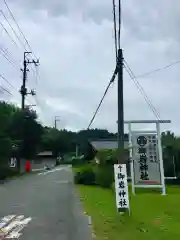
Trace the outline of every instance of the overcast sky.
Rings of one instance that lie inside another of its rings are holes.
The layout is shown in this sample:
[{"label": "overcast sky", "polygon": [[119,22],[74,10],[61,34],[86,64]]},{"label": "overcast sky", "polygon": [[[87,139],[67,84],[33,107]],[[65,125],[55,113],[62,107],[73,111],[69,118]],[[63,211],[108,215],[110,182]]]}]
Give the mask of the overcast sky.
[{"label": "overcast sky", "polygon": [[[115,65],[115,58],[112,15],[112,0],[106,0],[15,0],[7,0],[8,4],[27,38],[36,56],[40,57],[40,62],[38,84],[32,69],[28,74],[28,87],[37,88],[37,100],[40,107],[36,107],[41,121],[47,125],[52,125],[54,116],[60,116],[59,128],[68,128],[72,130],[78,130],[82,128],[86,128],[108,83]],[[153,0],[149,1],[139,0],[122,0],[122,46],[124,53],[124,57],[133,71],[137,75],[162,67],[180,59],[180,35],[179,31],[180,13],[180,0],[166,0]],[[138,79],[162,118],[172,120],[172,124],[161,126],[180,134],[180,113],[179,109],[180,95],[180,64],[145,77]],[[23,49],[16,39],[1,13],[0,20],[13,38],[18,43],[19,48],[14,44],[0,24],[0,47],[8,49],[10,59],[16,61],[17,68],[11,65],[5,58],[1,57],[0,73],[11,82],[15,89],[8,85],[5,81],[1,79],[1,85],[11,91],[13,97],[6,93],[0,92],[1,98],[20,103],[20,96],[17,91],[20,87],[22,73],[18,70],[22,67]],[[126,120],[139,119],[156,119],[136,87],[124,70],[124,107]],[[117,84],[113,83],[92,127],[105,128],[111,131],[116,131],[117,109]],[[0,7],[14,28],[15,26],[5,5],[1,0]],[[32,97],[27,97],[31,103],[36,103]],[[154,129],[154,126],[142,126],[138,128],[146,127]],[[23,39],[15,27],[19,36]]]}]

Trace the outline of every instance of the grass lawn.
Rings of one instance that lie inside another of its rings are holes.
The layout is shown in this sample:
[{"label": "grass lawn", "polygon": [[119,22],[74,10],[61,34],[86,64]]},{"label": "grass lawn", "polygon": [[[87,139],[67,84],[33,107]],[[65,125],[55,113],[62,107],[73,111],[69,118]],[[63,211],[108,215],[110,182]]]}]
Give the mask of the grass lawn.
[{"label": "grass lawn", "polygon": [[79,193],[84,205],[84,209],[92,218],[93,227],[98,240],[103,240],[107,239],[112,240],[139,240],[143,239],[150,240],[161,240],[180,239],[180,187],[167,187],[167,196],[161,196],[160,193],[144,192],[141,191],[134,196],[130,196],[131,208],[131,216],[125,215],[124,216],[120,215],[116,212],[115,199],[115,195],[112,190],[108,190],[95,187],[83,186],[78,185]]}]

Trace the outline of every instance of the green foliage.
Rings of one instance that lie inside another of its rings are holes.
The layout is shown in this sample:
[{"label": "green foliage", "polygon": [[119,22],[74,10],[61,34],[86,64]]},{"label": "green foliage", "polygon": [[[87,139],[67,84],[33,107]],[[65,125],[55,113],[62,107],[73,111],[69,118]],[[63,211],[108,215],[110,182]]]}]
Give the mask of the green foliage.
[{"label": "green foliage", "polygon": [[[21,111],[21,109],[11,104],[4,102],[0,102],[0,160],[0,180],[8,176],[15,175],[17,170],[14,170],[9,167],[9,161],[12,153],[16,152],[18,156],[26,158],[27,157],[31,157],[35,156],[41,137],[43,128],[37,121],[37,116],[35,112],[28,109]],[[15,151],[12,147],[15,143],[18,146]]]},{"label": "green foliage", "polygon": [[100,165],[103,166],[108,165],[112,165],[116,163],[117,163],[118,155],[117,150],[111,149],[113,150],[109,150],[109,149],[107,150],[101,150],[96,154],[98,155],[96,155],[100,162]]},{"label": "green foliage", "polygon": [[4,136],[0,136],[0,147],[1,145],[0,150],[0,163],[4,160],[8,158],[10,155],[11,151],[11,147],[12,143],[10,138]]},{"label": "green foliage", "polygon": [[19,174],[18,170],[14,169],[16,170],[9,168],[8,166],[4,167],[6,166],[1,166],[0,176],[0,180],[4,180],[8,177],[10,177],[15,176]]},{"label": "green foliage", "polygon": [[78,170],[75,174],[75,183],[77,184],[90,185],[94,185],[95,183],[95,173],[93,168],[90,164],[86,164],[88,165],[83,166],[80,168]]},{"label": "green foliage", "polygon": [[72,162],[72,166],[81,166],[87,164],[87,161],[83,160],[85,159],[81,157],[72,157],[71,164]]},{"label": "green foliage", "polygon": [[114,180],[114,173],[113,166],[101,166],[97,167],[97,168],[95,172],[96,185],[97,185],[104,188],[111,188],[112,184]]}]

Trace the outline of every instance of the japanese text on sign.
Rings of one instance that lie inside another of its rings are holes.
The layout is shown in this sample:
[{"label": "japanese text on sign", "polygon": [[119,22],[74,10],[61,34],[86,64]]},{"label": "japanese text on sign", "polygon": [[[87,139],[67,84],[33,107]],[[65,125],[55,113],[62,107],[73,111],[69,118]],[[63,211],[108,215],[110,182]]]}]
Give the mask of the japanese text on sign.
[{"label": "japanese text on sign", "polygon": [[122,209],[126,208],[129,209],[129,202],[128,189],[127,176],[126,165],[124,164],[116,164],[114,165],[115,183],[116,197],[116,201],[117,209]]},{"label": "japanese text on sign", "polygon": [[148,171],[147,156],[146,152],[146,148],[145,147],[141,147],[138,149],[139,157],[139,169],[141,174],[140,177],[141,180],[149,180]]},{"label": "japanese text on sign", "polygon": [[148,184],[154,185],[161,184],[160,164],[159,159],[158,144],[157,135],[156,133],[134,132],[132,132],[132,141],[133,149],[132,151],[133,155],[132,157],[134,161],[133,163],[134,171],[134,181],[137,186],[137,184],[144,185],[150,185]]}]

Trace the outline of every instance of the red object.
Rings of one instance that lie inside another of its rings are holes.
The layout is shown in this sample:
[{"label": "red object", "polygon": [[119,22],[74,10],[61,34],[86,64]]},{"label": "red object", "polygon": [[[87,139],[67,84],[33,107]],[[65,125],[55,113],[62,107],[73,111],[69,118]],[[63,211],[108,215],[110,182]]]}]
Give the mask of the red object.
[{"label": "red object", "polygon": [[31,165],[30,160],[26,160],[26,162],[25,169],[28,174],[31,170]]}]

